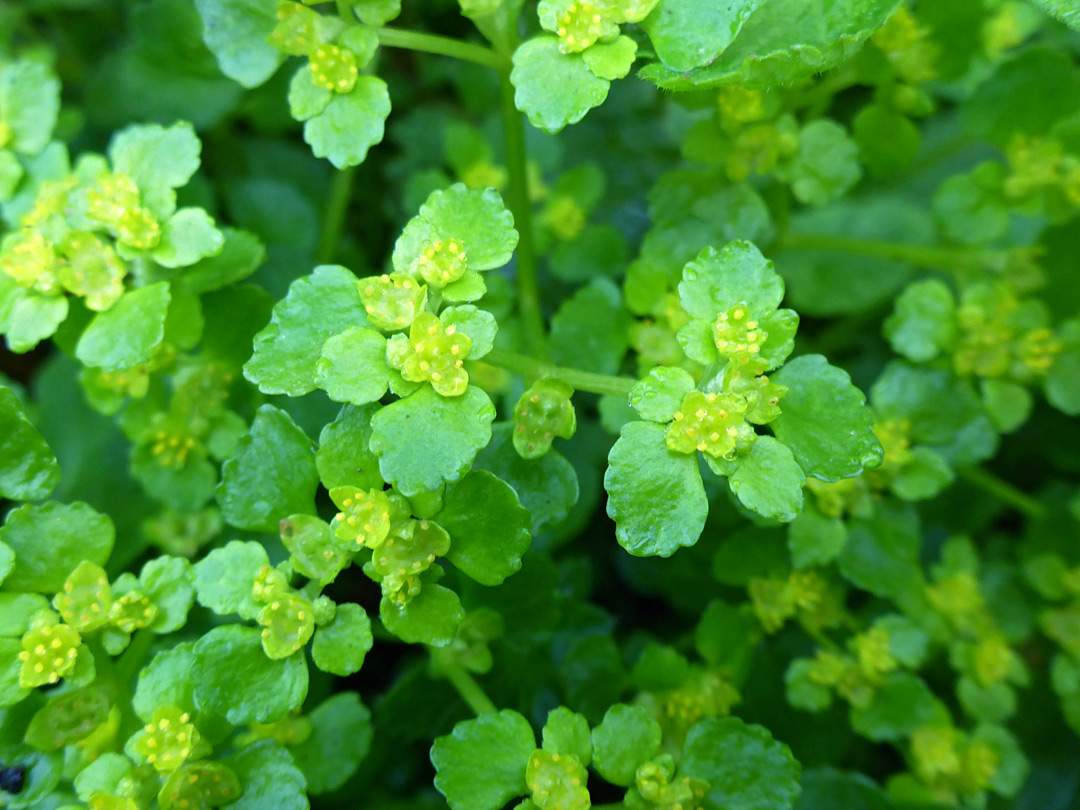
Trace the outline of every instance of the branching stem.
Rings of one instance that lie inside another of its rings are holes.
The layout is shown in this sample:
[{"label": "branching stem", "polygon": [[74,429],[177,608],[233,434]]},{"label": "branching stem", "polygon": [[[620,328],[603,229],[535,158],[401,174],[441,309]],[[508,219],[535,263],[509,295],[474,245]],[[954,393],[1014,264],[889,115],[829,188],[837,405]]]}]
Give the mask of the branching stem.
[{"label": "branching stem", "polygon": [[391,27],[378,27],[362,26],[375,33],[381,46],[417,51],[450,57],[486,66],[501,71],[506,69],[505,60],[501,55],[488,47],[443,36]]},{"label": "branching stem", "polygon": [[983,269],[1002,265],[1013,252],[1005,250],[943,246],[928,246],[827,235],[787,234],[779,239],[774,247],[778,250],[825,250],[903,262],[925,268],[955,270]]},{"label": "branching stem", "polygon": [[494,349],[484,357],[482,362],[534,379],[548,377],[560,380],[577,390],[604,395],[627,396],[637,381],[628,377],[600,374],[567,367],[557,366],[533,357],[509,351]]},{"label": "branching stem", "polygon": [[479,715],[497,712],[497,708],[469,672],[459,665],[445,662],[441,662],[438,667],[439,671],[448,679],[475,714]]},{"label": "branching stem", "polygon": [[971,484],[978,487],[996,498],[1003,503],[1013,508],[1031,520],[1038,520],[1044,518],[1047,513],[1043,504],[997,476],[983,469],[974,467],[969,467],[958,470],[959,477]]},{"label": "branching stem", "polygon": [[357,168],[353,166],[336,172],[331,185],[318,246],[315,256],[317,265],[331,262],[335,255],[351,197],[352,183]]}]

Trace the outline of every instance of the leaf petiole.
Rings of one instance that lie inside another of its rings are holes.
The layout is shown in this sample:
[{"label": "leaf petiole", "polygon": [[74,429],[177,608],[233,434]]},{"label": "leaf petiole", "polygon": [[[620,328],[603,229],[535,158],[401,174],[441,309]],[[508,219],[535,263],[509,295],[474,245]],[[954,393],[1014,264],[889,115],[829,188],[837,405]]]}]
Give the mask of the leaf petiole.
[{"label": "leaf petiole", "polygon": [[627,396],[638,381],[628,377],[600,374],[567,367],[557,366],[530,356],[499,349],[494,349],[484,357],[484,362],[524,376],[538,379],[546,377],[561,380],[577,390],[603,395]]}]

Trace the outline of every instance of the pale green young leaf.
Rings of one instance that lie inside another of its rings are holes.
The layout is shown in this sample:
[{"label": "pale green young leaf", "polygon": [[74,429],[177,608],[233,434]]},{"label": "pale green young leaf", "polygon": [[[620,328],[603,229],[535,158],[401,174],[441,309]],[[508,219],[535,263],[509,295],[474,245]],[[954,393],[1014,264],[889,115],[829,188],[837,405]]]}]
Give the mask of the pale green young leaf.
[{"label": "pale green young leaf", "polygon": [[898,470],[890,482],[890,488],[895,495],[904,500],[913,501],[929,499],[935,496],[955,480],[955,475],[947,460],[929,447],[916,447],[911,450],[910,461]]},{"label": "pale green young leaf", "polygon": [[355,692],[341,692],[328,698],[306,716],[312,724],[311,736],[302,744],[289,748],[294,760],[306,778],[309,794],[316,795],[330,792],[342,786],[353,773],[369,751],[373,736],[371,714]]},{"label": "pale green young leaf", "polygon": [[847,580],[862,589],[881,597],[891,599],[902,607],[922,604],[925,578],[919,561],[920,537],[918,519],[910,506],[891,506],[881,505],[872,519],[853,519],[849,528],[847,541],[837,561],[840,572]]},{"label": "pale green young leaf", "polygon": [[25,504],[9,512],[0,531],[0,540],[15,553],[15,566],[4,582],[4,588],[10,591],[32,591],[51,594],[60,591],[68,575],[85,559],[100,566],[105,564],[113,548],[115,537],[114,523],[109,516],[99,513],[83,501],[64,504],[52,501],[37,504]]},{"label": "pale green young leaf", "polygon": [[200,260],[219,254],[224,246],[224,235],[216,226],[213,219],[202,208],[184,208],[175,212],[162,226],[160,242],[151,252],[151,256],[157,263],[170,268],[184,267],[194,264]]},{"label": "pale green young leaf", "polygon": [[865,405],[865,396],[852,383],[847,372],[830,365],[821,355],[804,355],[786,364],[772,379],[789,389],[781,404],[781,415],[770,425],[778,439],[789,447],[805,473],[826,481],[834,481],[859,474],[864,469],[879,466],[883,457],[883,450],[873,432],[873,415]]},{"label": "pale green young leaf", "polygon": [[194,0],[203,21],[203,37],[207,46],[214,55],[223,74],[249,88],[265,83],[287,56],[267,41],[278,22],[276,13],[279,3],[275,0]]},{"label": "pale green young leaf", "polygon": [[861,179],[862,171],[858,156],[858,146],[841,125],[829,119],[819,119],[802,128],[799,138],[799,150],[783,174],[791,183],[792,192],[799,201],[808,205],[821,206],[847,193]]},{"label": "pale green young leaf", "polygon": [[50,141],[60,108],[60,83],[44,63],[29,58],[7,63],[0,71],[0,120],[11,129],[11,145],[15,151],[27,155],[35,155],[42,151]]},{"label": "pale green young leaf", "polygon": [[401,12],[401,0],[356,0],[351,5],[363,24],[375,27],[382,26],[396,18]]},{"label": "pale green young leaf", "polygon": [[130,176],[144,195],[164,189],[173,189],[185,185],[199,167],[201,145],[192,125],[186,122],[179,122],[168,127],[155,124],[132,125],[113,136],[108,148],[108,156],[114,170]]},{"label": "pale green young leaf", "polygon": [[755,245],[744,241],[732,241],[719,250],[707,247],[683,269],[682,280],[678,285],[680,300],[684,309],[694,318],[715,321],[719,314],[743,302],[750,310],[752,316],[759,319],[776,310],[784,296],[784,282],[774,269],[771,261],[765,259]]},{"label": "pale green young leaf", "polygon": [[52,336],[67,317],[69,310],[68,299],[63,296],[47,297],[22,288],[5,274],[0,274],[0,333],[4,334],[8,349],[15,353],[24,353],[34,348],[43,340]]},{"label": "pale green young leaf", "polygon": [[451,534],[452,543],[447,559],[471,578],[484,585],[493,586],[499,584],[521,568],[521,557],[530,547],[530,514],[521,504],[513,489],[494,475],[483,470],[471,472],[447,488],[443,509],[435,519]]},{"label": "pale green young leaf", "polygon": [[739,0],[735,2],[717,3],[710,0],[661,0],[641,24],[649,36],[660,62],[670,70],[685,72],[712,63],[732,42],[749,16],[765,0]]},{"label": "pale green young leaf", "polygon": [[111,371],[127,369],[149,361],[165,337],[165,322],[171,296],[168,282],[158,282],[149,286],[129,290],[109,309],[94,316],[76,345],[75,355],[84,365]]},{"label": "pale green young leaf", "polygon": [[758,438],[747,455],[739,458],[732,464],[734,471],[730,473],[729,482],[732,491],[743,505],[764,517],[784,522],[792,522],[802,510],[805,475],[788,447],[773,437],[765,435]]},{"label": "pale green young leaf", "polygon": [[583,766],[588,766],[592,760],[593,744],[589,725],[585,717],[561,705],[550,712],[542,731],[542,746],[545,751],[556,754],[570,754],[576,756]]},{"label": "pale green young leaf", "polygon": [[[0,637],[18,638],[28,630],[34,614],[41,610],[49,610],[49,600],[37,593],[0,592]],[[10,555],[9,564],[14,561],[14,553],[5,545],[6,550],[5,555]],[[8,568],[7,574],[12,570]]]},{"label": "pale green young leaf", "polygon": [[308,119],[304,126],[304,139],[311,147],[316,157],[327,158],[339,170],[362,163],[371,147],[383,139],[385,121],[392,109],[386,82],[375,76],[360,76],[351,92],[334,96],[320,113]]},{"label": "pale green young leaf", "polygon": [[805,509],[791,522],[788,532],[788,544],[792,559],[792,563],[797,569],[829,564],[840,553],[847,540],[847,528],[841,519],[824,515],[808,503]]},{"label": "pale green young leaf", "polygon": [[445,647],[453,641],[464,614],[458,595],[452,590],[431,582],[424,582],[419,593],[403,607],[399,607],[386,598],[382,599],[380,606],[380,618],[387,630],[403,641],[411,644],[420,643],[435,647]]},{"label": "pale green young leaf", "polygon": [[281,519],[293,514],[315,514],[314,496],[319,482],[312,442],[287,413],[268,404],[259,408],[249,434],[241,440],[238,450],[222,467],[222,479],[216,494],[226,521],[235,527],[259,531],[276,532]]},{"label": "pale green young leaf", "polygon": [[605,714],[603,720],[592,732],[593,766],[602,777],[613,784],[625,787],[632,785],[638,766],[654,757],[659,751],[662,735],[661,727],[644,707],[624,705],[620,703],[610,707]]},{"label": "pale green young leaf", "polygon": [[305,792],[307,787],[305,776],[297,766],[290,752],[276,741],[263,739],[222,760],[237,775],[241,790],[240,798],[228,805],[235,810],[263,810],[271,807],[275,810],[308,810],[310,805]]},{"label": "pale green young leaf", "polygon": [[266,258],[266,249],[257,236],[247,231],[227,227],[220,230],[224,241],[220,252],[205,257],[185,268],[177,283],[191,292],[200,294],[218,290],[241,281],[254,273]]},{"label": "pale green young leaf", "polygon": [[[468,189],[460,182],[445,189],[435,190],[421,206],[418,217],[429,225],[440,238],[460,240],[464,244],[469,269],[479,271],[496,269],[508,263],[518,242],[518,234],[514,227],[514,218],[495,189]],[[410,265],[413,252],[419,248],[404,241],[404,235],[395,248],[394,263],[399,272],[406,272],[405,266]]]},{"label": "pale green young leaf", "polygon": [[376,403],[363,406],[345,406],[334,421],[326,425],[320,433],[316,462],[321,482],[328,490],[340,486],[356,486],[362,489],[382,488],[383,484],[378,465],[378,458],[369,448],[371,433],[371,420],[379,407]]},{"label": "pale green young leaf", "polygon": [[0,386],[0,497],[15,500],[39,500],[47,497],[60,480],[61,473],[56,457],[42,436],[24,412],[19,401],[9,388]]},{"label": "pale green young leaf", "polygon": [[748,724],[737,718],[707,718],[693,727],[687,735],[679,771],[681,775],[706,781],[711,785],[708,798],[710,805],[728,810],[790,810],[800,793],[799,778],[801,769],[787,745],[775,740],[763,726]]},{"label": "pale green young leaf", "polygon": [[1026,422],[1031,413],[1034,403],[1034,399],[1030,391],[1022,385],[1008,380],[994,379],[982,379],[980,385],[983,403],[996,428],[1003,433],[1010,433],[1016,430]]},{"label": "pale green young leaf", "polygon": [[635,385],[629,396],[629,403],[644,420],[663,423],[670,422],[679,409],[686,394],[694,389],[694,380],[690,373],[679,367],[658,366],[650,371],[646,377]]},{"label": "pale green young leaf", "polygon": [[[636,556],[670,556],[681,547],[694,545],[702,532],[708,512],[708,503],[698,467],[697,454],[687,455],[672,452],[666,445],[664,427],[653,423],[631,422],[623,426],[620,437],[610,452],[604,486],[608,494],[607,513],[615,522],[617,540],[627,551]],[[670,508],[673,503],[680,504],[678,509]]]},{"label": "pale green young leaf", "polygon": [[189,673],[195,658],[193,642],[180,642],[173,647],[156,653],[139,673],[132,699],[132,706],[137,716],[144,722],[151,722],[155,708],[169,705],[188,710],[195,709],[193,686]]},{"label": "pale green young leaf", "polygon": [[613,374],[617,372],[620,362],[627,349],[626,331],[630,319],[622,305],[622,296],[617,286],[608,278],[595,279],[564,300],[552,319],[548,348],[553,362],[603,374]]},{"label": "pale green young leaf", "polygon": [[332,91],[315,84],[312,78],[311,67],[309,62],[301,67],[293,76],[290,82],[287,99],[292,117],[298,121],[304,122],[322,113],[335,95]]},{"label": "pale green young leaf", "polygon": [[308,670],[302,651],[282,659],[270,659],[264,653],[258,629],[237,625],[214,627],[194,644],[194,656],[189,675],[194,685],[194,695],[198,708],[220,715],[236,726],[252,722],[274,722],[302,704],[308,690]]},{"label": "pale green young leaf", "polygon": [[362,405],[379,400],[388,391],[389,373],[386,361],[386,338],[376,330],[365,327],[351,327],[332,337],[323,345],[321,356],[316,365],[315,382],[334,401]]},{"label": "pale green young leaf", "polygon": [[324,345],[329,338],[353,326],[365,326],[366,318],[355,276],[345,268],[337,265],[323,265],[315,268],[312,273],[293,282],[286,297],[274,307],[270,323],[254,337],[254,352],[244,368],[245,377],[258,385],[262,393],[298,396],[314,391],[316,369]]},{"label": "pale green young leaf", "polygon": [[262,606],[253,599],[252,590],[257,571],[270,563],[263,544],[253,541],[232,540],[225,545],[212,551],[194,565],[194,586],[199,604],[220,615],[238,614],[245,619],[254,619]]},{"label": "pale green young leaf", "polygon": [[469,468],[478,451],[489,442],[495,409],[487,395],[474,385],[470,385],[462,396],[442,397],[426,384],[416,392],[379,410],[372,419],[371,450],[378,456],[381,476],[407,497],[436,490],[444,484],[458,480]]},{"label": "pale green young leaf", "polygon": [[853,707],[851,711],[851,726],[857,733],[875,742],[900,740],[909,736],[915,729],[948,721],[948,712],[924,681],[916,675],[905,672],[894,672],[888,674],[874,692],[873,697],[866,707]]},{"label": "pale green young leaf", "polygon": [[431,748],[431,761],[436,770],[435,786],[446,798],[451,810],[498,810],[514,797],[526,795],[529,791],[525,779],[527,762],[536,745],[534,733],[527,720],[513,710],[503,710],[458,723],[450,735],[438,737]]},{"label": "pale green young leaf", "polygon": [[373,645],[370,621],[365,611],[360,605],[352,603],[343,603],[338,606],[333,620],[328,624],[316,629],[312,645],[312,655],[315,665],[322,671],[344,677],[352,674],[360,670],[366,655]]},{"label": "pale green young leaf", "polygon": [[1044,11],[1060,20],[1074,30],[1080,30],[1080,7],[1072,0],[1032,0],[1032,2]]},{"label": "pale green young leaf", "polygon": [[472,344],[468,357],[469,360],[478,360],[492,350],[498,327],[495,317],[489,312],[469,304],[448,307],[441,312],[439,317],[444,327],[453,326],[460,332],[470,337]]},{"label": "pale green young leaf", "polygon": [[927,362],[952,345],[956,334],[956,306],[951,290],[943,282],[936,279],[927,279],[909,285],[896,300],[893,313],[884,322],[884,333],[895,351],[916,362]]},{"label": "pale green young leaf", "polygon": [[608,81],[612,81],[623,78],[628,74],[635,60],[638,47],[636,42],[630,37],[622,35],[612,42],[597,42],[582,53],[583,60],[591,72],[598,77]]},{"label": "pale green young leaf", "polygon": [[172,633],[184,626],[195,598],[194,573],[192,565],[186,558],[167,555],[161,555],[146,562],[140,571],[139,582],[143,592],[157,608],[157,613],[149,626],[155,633],[162,634]]},{"label": "pale green young leaf", "polygon": [[515,88],[515,103],[518,109],[525,112],[533,125],[550,133],[558,132],[566,126],[580,121],[589,110],[603,103],[607,96],[610,82],[593,74],[579,54],[561,54],[556,36],[542,35],[522,43],[514,53],[511,80]]}]

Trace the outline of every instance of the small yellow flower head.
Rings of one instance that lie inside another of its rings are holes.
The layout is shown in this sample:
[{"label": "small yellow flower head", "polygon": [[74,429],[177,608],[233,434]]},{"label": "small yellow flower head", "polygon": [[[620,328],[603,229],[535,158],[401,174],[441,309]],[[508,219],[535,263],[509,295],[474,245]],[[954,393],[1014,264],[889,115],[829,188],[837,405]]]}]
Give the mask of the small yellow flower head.
[{"label": "small yellow flower head", "polygon": [[25,733],[25,741],[38,750],[45,751],[57,750],[69,745],[85,745],[90,737],[100,729],[108,731],[111,708],[108,690],[96,685],[90,685],[51,697],[48,703],[34,715]]},{"label": "small yellow flower head", "polygon": [[277,8],[277,24],[267,40],[284,53],[295,56],[306,56],[317,44],[317,26],[320,18],[316,12],[298,3],[292,2],[281,2]]},{"label": "small yellow flower head", "polygon": [[962,770],[961,785],[964,793],[976,793],[986,790],[990,785],[998,770],[999,760],[998,754],[990,747],[984,743],[972,742],[964,750],[962,760]]},{"label": "small yellow flower head", "polygon": [[898,664],[891,654],[889,633],[885,628],[876,627],[855,636],[851,642],[852,649],[862,670],[868,677],[875,679],[881,674],[895,670]]},{"label": "small yellow flower head", "polygon": [[149,250],[156,246],[160,240],[161,232],[160,225],[151,213],[146,208],[134,208],[125,212],[118,220],[113,231],[118,241],[133,248],[141,250]]},{"label": "small yellow flower head", "polygon": [[1016,135],[1010,142],[1006,150],[1010,173],[1004,182],[1003,189],[1007,197],[1014,200],[1020,200],[1057,185],[1059,181],[1059,168],[1064,156],[1064,150],[1059,142],[1035,136]]},{"label": "small yellow flower head", "polygon": [[729,391],[746,399],[747,405],[745,419],[752,424],[765,425],[777,418],[782,414],[781,401],[788,391],[788,387],[772,382],[767,375],[746,375],[736,371],[731,376]]},{"label": "small yellow flower head", "polygon": [[842,517],[851,507],[852,502],[858,494],[861,485],[859,478],[842,479],[836,482],[825,482],[812,477],[808,477],[806,483],[807,488],[814,494],[818,510],[824,515],[831,517]]},{"label": "small yellow flower head", "polygon": [[577,53],[585,50],[601,39],[610,39],[618,35],[619,30],[617,22],[612,17],[606,4],[596,4],[587,0],[574,0],[557,19],[556,32],[559,38],[559,49],[563,54]]},{"label": "small yellow flower head", "polygon": [[32,688],[48,684],[55,684],[74,669],[81,640],[80,634],[73,628],[63,624],[54,624],[37,627],[24,634],[21,641],[22,649],[18,656],[22,663],[20,671],[20,685],[25,688]]},{"label": "small yellow flower head", "polygon": [[501,191],[507,184],[508,176],[506,169],[486,161],[480,161],[470,165],[461,171],[460,178],[468,188],[475,189],[494,188]]},{"label": "small yellow flower head", "polygon": [[419,576],[410,574],[403,575],[391,574],[381,581],[382,596],[399,609],[408,605],[421,589],[421,582]]},{"label": "small yellow flower head", "polygon": [[620,12],[623,22],[630,23],[638,23],[644,20],[653,10],[657,5],[660,0],[618,0],[614,5]]},{"label": "small yellow flower head", "polygon": [[573,197],[566,195],[559,195],[551,198],[540,215],[541,222],[549,228],[556,238],[562,241],[571,241],[579,235],[587,223],[587,214]]},{"label": "small yellow flower head", "polygon": [[1062,349],[1062,344],[1047,327],[1032,330],[1023,335],[1018,342],[1017,351],[1021,362],[1026,370],[1034,375],[1044,375],[1050,369],[1056,357]]},{"label": "small yellow flower head", "polygon": [[60,279],[64,287],[73,294],[84,298],[87,308],[97,311],[107,310],[118,300],[124,291],[123,280],[127,273],[127,268],[112,248],[90,232],[76,231],[68,234],[59,248],[66,261],[60,272]]},{"label": "small yellow flower head", "polygon": [[189,714],[176,706],[163,706],[155,709],[151,720],[135,737],[133,749],[159,772],[168,773],[180,767],[189,759],[205,755],[209,749],[208,744],[204,743]]},{"label": "small yellow flower head", "polygon": [[925,781],[932,782],[941,777],[953,777],[960,773],[961,763],[957,748],[959,737],[957,730],[951,726],[924,726],[915,730],[911,738],[911,745],[915,771]]},{"label": "small yellow flower head", "polygon": [[286,576],[273,567],[267,565],[261,567],[256,574],[252,588],[252,598],[261,604],[267,604],[282,595],[289,593],[289,585]]},{"label": "small yellow flower head", "polygon": [[241,794],[239,782],[234,772],[228,767],[218,762],[200,761],[187,764],[175,770],[169,775],[157,796],[158,803],[163,810],[210,810],[214,808],[223,807],[235,801]]},{"label": "small yellow flower head", "polygon": [[896,69],[902,79],[910,83],[917,83],[929,80],[936,75],[935,63],[937,56],[937,50],[934,44],[929,38],[929,30],[920,25],[907,6],[900,6],[884,25],[872,37],[873,43],[881,49]]},{"label": "small yellow flower head", "polygon": [[395,532],[372,556],[371,564],[374,572],[380,578],[384,596],[402,605],[419,591],[420,583],[418,577],[432,565],[438,557],[445,556],[450,548],[450,535],[438,524],[428,520],[409,520],[409,530]]},{"label": "small yellow flower head", "polygon": [[401,364],[400,370],[405,379],[414,382],[430,381],[436,392],[443,396],[449,397],[462,395],[468,386],[469,376],[464,367],[464,362],[472,348],[472,340],[468,335],[458,332],[453,325],[444,327],[438,317],[422,311],[416,317],[411,326],[408,351]]},{"label": "small yellow flower head", "polygon": [[112,604],[111,589],[105,571],[99,566],[89,561],[83,560],[72,572],[64,583],[62,591],[56,594],[53,600],[53,606],[59,612],[65,623],[82,633],[99,629],[108,623]]},{"label": "small yellow flower head", "polygon": [[87,217],[107,228],[119,241],[136,249],[146,250],[155,246],[160,238],[160,225],[151,213],[142,207],[139,189],[131,177],[117,172],[100,177],[96,185],[88,190],[86,197],[88,205]]},{"label": "small yellow flower head", "polygon": [[139,810],[139,807],[135,799],[128,797],[120,797],[113,794],[95,790],[91,792],[88,798],[88,805],[91,810]]},{"label": "small yellow flower head", "polygon": [[1013,651],[1003,636],[994,635],[983,639],[975,646],[972,658],[973,671],[976,678],[982,685],[988,687],[1003,680],[1008,676],[1013,660]]},{"label": "small yellow flower head", "polygon": [[881,467],[895,470],[907,464],[911,460],[910,439],[910,421],[905,419],[880,421],[875,424],[873,430],[884,450],[884,459]]},{"label": "small yellow flower head", "polygon": [[515,406],[513,414],[514,431],[513,444],[519,455],[526,459],[542,457],[550,448],[554,437],[571,438],[576,430],[576,414],[570,398],[573,391],[568,385],[552,379],[541,379],[522,395]]},{"label": "small yellow flower head", "polygon": [[54,216],[61,217],[65,214],[68,204],[69,194],[77,185],[76,179],[70,175],[62,179],[43,181],[39,187],[33,207],[22,217],[20,224],[24,227],[35,227],[43,224]]},{"label": "small yellow flower head", "polygon": [[309,55],[312,79],[317,86],[336,93],[349,93],[355,85],[359,73],[355,56],[350,50],[329,44],[317,46]]},{"label": "small yellow flower head", "polygon": [[341,511],[330,522],[336,538],[350,544],[354,550],[361,547],[377,549],[387,540],[391,526],[390,501],[383,491],[374,489],[366,491],[350,486],[343,486],[330,489],[330,497]]},{"label": "small yellow flower head", "polygon": [[186,464],[190,455],[194,452],[202,452],[201,443],[190,433],[192,426],[187,420],[181,419],[169,420],[162,415],[163,418],[156,421],[157,427],[150,433],[148,442],[152,455],[160,466],[171,469],[182,469]]},{"label": "small yellow flower head", "polygon": [[740,125],[760,120],[766,115],[763,94],[760,90],[743,88],[736,86],[719,88],[717,99],[717,105],[722,125],[726,127],[733,125]]},{"label": "small yellow flower head", "polygon": [[648,761],[638,766],[635,775],[635,787],[644,799],[655,804],[659,801],[663,788],[668,785],[675,772],[674,763],[670,755],[662,755],[656,759]]},{"label": "small yellow flower head", "polygon": [[427,298],[427,287],[406,276],[395,274],[362,279],[359,283],[360,298],[365,308],[369,322],[375,327],[384,331],[398,331],[408,328],[425,305]]},{"label": "small yellow flower head", "polygon": [[768,333],[760,327],[759,323],[752,315],[747,305],[739,304],[720,314],[713,325],[712,332],[715,344],[720,355],[727,358],[739,366],[745,366],[757,360],[757,356],[768,337]]},{"label": "small yellow flower head", "polygon": [[451,239],[438,239],[424,245],[417,261],[417,269],[426,282],[436,288],[441,288],[461,278],[467,270],[467,260],[465,248],[461,240]]},{"label": "small yellow flower head", "polygon": [[934,584],[926,586],[926,592],[931,605],[957,627],[970,627],[976,622],[985,605],[979,586],[973,575],[967,572],[959,572],[946,577]]},{"label": "small yellow flower head", "polygon": [[139,629],[149,626],[157,616],[158,608],[141,590],[135,589],[124,594],[114,601],[111,607],[109,617],[111,623],[118,629],[126,633],[133,633]]},{"label": "small yellow flower head", "polygon": [[302,744],[310,737],[313,729],[311,721],[306,717],[300,715],[292,714],[270,723],[262,723],[254,722],[250,724],[247,730],[237,737],[237,746],[246,746],[261,739],[273,739],[285,746],[290,747]]},{"label": "small yellow flower head", "polygon": [[23,229],[6,236],[0,244],[0,269],[23,287],[47,294],[58,292],[60,287],[59,277],[60,263],[53,244],[38,231],[30,229]]},{"label": "small yellow flower head", "polygon": [[846,658],[827,650],[819,650],[811,663],[809,671],[809,677],[813,682],[825,686],[836,686],[841,682],[850,663]]},{"label": "small yellow flower head", "polygon": [[817,572],[810,570],[796,570],[789,575],[789,585],[791,598],[798,609],[811,612],[823,604],[827,590],[827,583]]},{"label": "small yellow flower head", "polygon": [[576,755],[551,753],[538,748],[530,755],[526,770],[526,783],[532,794],[532,801],[542,810],[588,810],[591,804],[590,795],[586,785],[588,777],[586,770]]},{"label": "small yellow flower head", "polygon": [[785,580],[761,578],[751,579],[748,585],[748,591],[754,611],[766,632],[771,633],[778,631],[788,619],[795,615],[796,607],[790,583]]},{"label": "small yellow flower head", "polygon": [[667,428],[666,441],[668,448],[676,452],[690,454],[696,451],[705,452],[714,457],[719,458],[729,455],[735,450],[737,440],[740,436],[739,428],[744,419],[747,403],[743,397],[731,394],[720,394],[691,391],[684,399],[679,411],[675,413],[673,422]]},{"label": "small yellow flower head", "polygon": [[261,635],[262,646],[267,656],[272,659],[286,658],[296,652],[309,641],[313,634],[315,613],[311,602],[295,593],[281,593],[261,609],[256,619],[263,628]]}]

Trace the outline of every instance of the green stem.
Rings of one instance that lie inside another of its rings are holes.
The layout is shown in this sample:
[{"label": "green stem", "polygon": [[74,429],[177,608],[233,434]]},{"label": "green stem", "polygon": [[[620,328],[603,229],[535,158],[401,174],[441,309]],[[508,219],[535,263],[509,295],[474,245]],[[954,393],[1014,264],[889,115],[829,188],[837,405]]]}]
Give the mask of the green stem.
[{"label": "green stem", "polygon": [[323,220],[319,243],[315,256],[316,264],[329,263],[334,258],[351,197],[352,182],[356,172],[356,167],[352,166],[343,170],[337,171],[332,182]]},{"label": "green stem", "polygon": [[971,484],[982,489],[996,498],[1003,503],[1010,506],[1030,519],[1037,520],[1044,518],[1047,513],[1046,508],[1036,499],[1028,495],[997,476],[981,468],[971,467],[958,470],[959,477]]},{"label": "green stem", "polygon": [[130,689],[137,674],[145,662],[146,654],[154,638],[154,633],[146,627],[136,632],[128,646],[115,663],[115,675],[124,689]]},{"label": "green stem", "polygon": [[594,373],[572,368],[557,366],[530,356],[494,348],[482,360],[487,363],[527,377],[536,378],[550,377],[563,381],[575,389],[602,395],[627,396],[638,381],[632,378]]},{"label": "green stem", "polygon": [[509,203],[519,235],[516,270],[519,310],[523,323],[526,344],[530,352],[539,357],[546,358],[545,328],[540,303],[540,289],[532,219],[532,203],[529,191],[524,123],[521,113],[516,108],[514,97],[515,91],[507,70],[500,74],[501,109],[504,132],[509,185]]},{"label": "green stem", "polygon": [[443,36],[390,27],[379,27],[361,26],[377,34],[379,45],[446,56],[483,65],[501,71],[506,68],[504,58],[493,50],[487,47]]},{"label": "green stem", "polygon": [[443,662],[439,666],[439,671],[451,682],[462,698],[477,715],[498,712],[497,708],[469,672],[459,665]]},{"label": "green stem", "polygon": [[947,269],[973,269],[1000,265],[1009,255],[1011,251],[958,247],[924,246],[893,242],[824,235],[788,234],[780,238],[775,245],[776,250],[824,250],[898,261],[926,268]]}]

